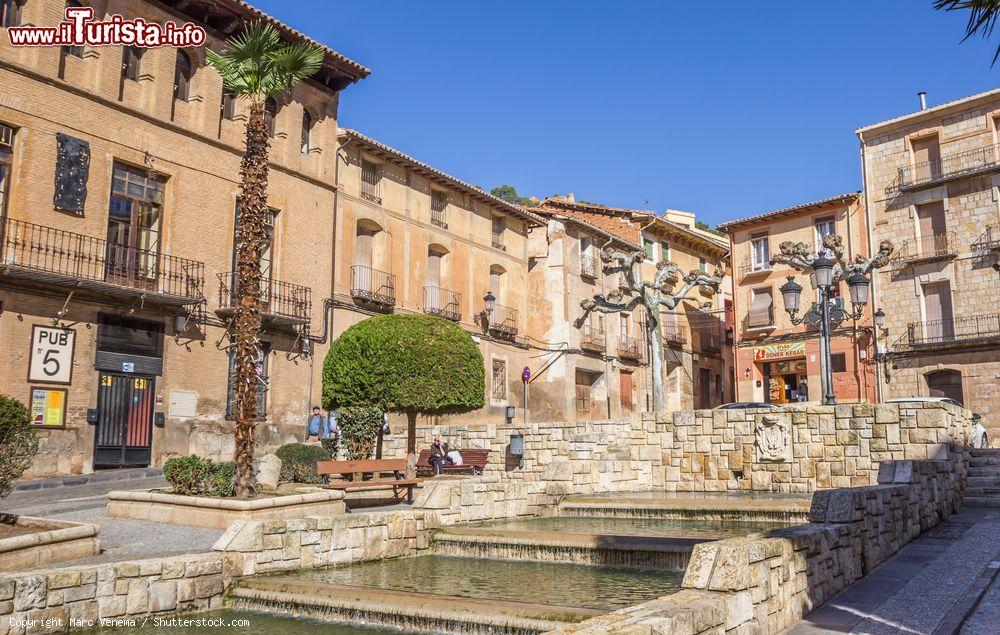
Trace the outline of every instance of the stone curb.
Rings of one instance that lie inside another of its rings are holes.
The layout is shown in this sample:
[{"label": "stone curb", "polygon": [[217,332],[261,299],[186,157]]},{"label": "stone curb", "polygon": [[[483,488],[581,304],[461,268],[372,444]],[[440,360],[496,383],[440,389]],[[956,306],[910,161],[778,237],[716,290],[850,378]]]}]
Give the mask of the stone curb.
[{"label": "stone curb", "polygon": [[112,470],[96,472],[89,474],[73,475],[58,477],[25,480],[15,483],[12,492],[40,490],[76,486],[95,483],[125,481],[162,476],[162,469],[153,467],[121,470]]}]

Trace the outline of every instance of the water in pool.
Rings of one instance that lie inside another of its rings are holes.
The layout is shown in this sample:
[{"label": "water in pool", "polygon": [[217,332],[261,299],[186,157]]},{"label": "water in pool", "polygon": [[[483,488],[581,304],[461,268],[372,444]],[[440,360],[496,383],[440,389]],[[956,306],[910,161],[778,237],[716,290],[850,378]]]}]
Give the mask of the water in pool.
[{"label": "water in pool", "polygon": [[552,517],[529,518],[485,523],[473,527],[500,530],[580,533],[596,534],[723,538],[743,536],[789,526],[788,522],[774,521],[699,520],[648,518],[630,518],[571,516],[556,516]]},{"label": "water in pool", "polygon": [[528,561],[503,561],[435,555],[422,555],[378,562],[362,563],[340,568],[297,573],[296,578],[341,585],[357,586],[502,601],[525,602],[611,611],[678,591],[684,571],[655,570]]},{"label": "water in pool", "polygon": [[[242,635],[271,635],[288,633],[298,635],[406,635],[407,631],[391,628],[383,628],[331,623],[305,618],[297,618],[244,611],[218,610],[203,613],[161,617],[159,623],[154,623],[154,618],[149,618],[140,631],[148,635],[178,635],[183,634],[218,635],[238,633]],[[103,635],[137,633],[140,629],[128,627],[96,629],[88,632]]]}]

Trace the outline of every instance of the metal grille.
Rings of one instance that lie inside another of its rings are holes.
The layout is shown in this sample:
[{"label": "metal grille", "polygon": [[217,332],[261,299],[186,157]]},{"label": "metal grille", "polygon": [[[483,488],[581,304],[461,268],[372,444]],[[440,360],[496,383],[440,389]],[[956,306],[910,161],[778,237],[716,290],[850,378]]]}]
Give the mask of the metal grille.
[{"label": "metal grille", "polygon": [[643,357],[642,348],[642,339],[621,335],[619,341],[618,354],[620,358],[637,361],[641,361]]},{"label": "metal grille", "polygon": [[506,376],[506,361],[495,359],[492,362],[492,399],[495,401],[506,401],[507,397]]},{"label": "metal grille", "polygon": [[377,270],[361,265],[351,266],[352,280],[351,295],[355,298],[379,305],[391,306],[395,305],[395,276],[390,273]]},{"label": "metal grille", "polygon": [[436,225],[444,228],[448,227],[446,212],[447,202],[447,193],[439,190],[432,190],[431,213],[431,222]]},{"label": "metal grille", "polygon": [[984,314],[980,315],[912,323],[908,325],[907,337],[909,346],[940,345],[1000,338],[1000,314]]},{"label": "metal grille", "polygon": [[957,244],[953,231],[940,233],[907,240],[902,243],[899,250],[900,256],[904,261],[910,262],[943,258],[958,255]]},{"label": "metal grille", "polygon": [[509,336],[513,336],[517,334],[518,330],[517,322],[518,314],[517,310],[494,302],[490,308],[488,329],[495,333]]},{"label": "metal grille", "polygon": [[[260,285],[260,310],[262,314],[274,318],[280,318],[299,323],[309,322],[311,310],[311,288],[301,285],[279,281],[268,278],[262,278]],[[220,282],[220,294],[219,303],[220,307],[226,307],[235,308],[238,283],[238,276],[236,272],[218,273],[218,278]]]},{"label": "metal grille", "polygon": [[424,286],[424,312],[428,314],[443,317],[450,320],[457,321],[461,321],[461,294],[453,291],[433,286]]},{"label": "metal grille", "polygon": [[362,187],[361,194],[363,198],[377,204],[381,205],[382,201],[380,193],[380,183],[381,177],[380,170],[380,166],[376,163],[366,160],[362,160]]},{"label": "metal grille", "polygon": [[598,272],[598,261],[596,258],[585,256],[581,256],[581,276],[591,278],[597,278]]},{"label": "metal grille", "polygon": [[902,190],[964,175],[989,171],[1000,167],[997,151],[997,145],[989,145],[984,147],[943,156],[938,159],[919,163],[914,165],[900,168],[897,180],[896,189]]}]

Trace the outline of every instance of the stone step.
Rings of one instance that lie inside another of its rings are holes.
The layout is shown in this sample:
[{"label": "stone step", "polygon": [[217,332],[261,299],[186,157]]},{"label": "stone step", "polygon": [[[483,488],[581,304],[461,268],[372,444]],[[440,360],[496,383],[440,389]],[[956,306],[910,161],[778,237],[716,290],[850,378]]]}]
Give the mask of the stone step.
[{"label": "stone step", "polygon": [[970,467],[987,467],[1000,466],[1000,458],[973,457],[969,460]]},{"label": "stone step", "polygon": [[1000,456],[1000,448],[974,448],[969,451],[974,456]]},{"label": "stone step", "polygon": [[970,488],[996,488],[1000,487],[1000,474],[996,475],[982,476],[969,476],[967,479],[967,486]]},{"label": "stone step", "polygon": [[1000,496],[972,496],[966,495],[964,498],[964,504],[969,507],[995,507],[1000,508]]},{"label": "stone step", "polygon": [[988,467],[971,467],[968,471],[967,477],[1000,477],[1000,466],[992,466]]},{"label": "stone step", "polygon": [[592,516],[618,518],[655,518],[683,520],[801,522],[807,522],[811,505],[811,496],[804,495],[743,497],[718,495],[712,493],[696,494],[678,493],[674,495],[665,493],[658,497],[620,495],[612,496],[577,496],[564,499],[559,505],[560,514],[571,516]]},{"label": "stone step", "polygon": [[993,496],[1000,496],[1000,487],[967,487],[965,494],[966,497],[971,496],[977,497],[986,496],[988,497]]}]

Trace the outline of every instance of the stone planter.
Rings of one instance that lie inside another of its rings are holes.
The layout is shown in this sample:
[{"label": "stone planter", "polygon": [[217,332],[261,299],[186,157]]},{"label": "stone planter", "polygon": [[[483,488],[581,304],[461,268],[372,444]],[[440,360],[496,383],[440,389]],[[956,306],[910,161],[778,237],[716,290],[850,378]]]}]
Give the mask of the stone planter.
[{"label": "stone planter", "polygon": [[225,530],[235,521],[302,518],[309,516],[330,516],[345,513],[344,492],[335,490],[307,490],[302,493],[250,500],[242,500],[178,495],[156,490],[110,491],[107,512],[110,517],[124,518]]},{"label": "stone planter", "polygon": [[99,529],[97,525],[23,516],[15,517],[11,516],[3,520],[15,519],[13,523],[5,522],[19,527],[38,528],[36,532],[0,539],[0,572],[8,572],[35,569],[57,562],[96,555],[100,553],[100,544],[97,536]]}]

